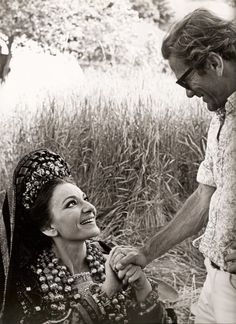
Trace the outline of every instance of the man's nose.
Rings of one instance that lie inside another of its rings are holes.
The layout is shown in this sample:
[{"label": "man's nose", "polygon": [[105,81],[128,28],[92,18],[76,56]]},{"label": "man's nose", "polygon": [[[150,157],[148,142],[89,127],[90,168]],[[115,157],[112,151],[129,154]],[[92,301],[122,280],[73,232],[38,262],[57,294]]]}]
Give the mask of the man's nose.
[{"label": "man's nose", "polygon": [[186,88],[186,93],[187,97],[192,98],[195,94],[193,90],[187,89]]}]

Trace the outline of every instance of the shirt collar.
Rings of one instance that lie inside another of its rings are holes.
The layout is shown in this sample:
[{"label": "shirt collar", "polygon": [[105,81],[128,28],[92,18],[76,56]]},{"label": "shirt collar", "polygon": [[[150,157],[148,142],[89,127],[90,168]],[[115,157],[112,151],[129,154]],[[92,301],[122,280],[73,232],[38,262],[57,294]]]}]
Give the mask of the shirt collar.
[{"label": "shirt collar", "polygon": [[216,112],[216,113],[219,117],[220,118],[225,118],[225,113],[230,113],[235,109],[236,105],[236,92],[234,92],[229,96],[231,97],[228,97],[227,101],[224,107],[223,108],[219,108]]},{"label": "shirt collar", "polygon": [[236,105],[236,92],[233,92],[229,98],[228,98],[226,103],[225,108],[227,112],[228,113],[232,112],[235,109]]}]

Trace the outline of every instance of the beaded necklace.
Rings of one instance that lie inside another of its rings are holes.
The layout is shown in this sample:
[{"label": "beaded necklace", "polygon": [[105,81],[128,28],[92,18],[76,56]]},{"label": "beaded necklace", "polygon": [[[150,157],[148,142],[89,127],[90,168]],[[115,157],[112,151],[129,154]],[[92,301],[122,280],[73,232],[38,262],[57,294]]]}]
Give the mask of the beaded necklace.
[{"label": "beaded necklace", "polygon": [[[45,250],[39,255],[35,266],[31,266],[34,273],[36,273],[40,285],[42,297],[42,303],[44,306],[44,311],[51,315],[51,319],[57,319],[66,315],[70,310],[70,309],[81,297],[75,284],[75,280],[83,278],[86,280],[89,274],[94,282],[100,283],[105,280],[105,259],[101,251],[96,247],[95,243],[86,240],[87,255],[86,260],[90,269],[90,273],[83,273],[73,276],[65,265],[61,265],[59,259],[57,258],[52,250]],[[38,305],[34,307],[36,312],[41,311],[43,305]],[[30,291],[32,287],[27,287],[26,290]]]},{"label": "beaded necklace", "polygon": [[[66,324],[70,322],[68,318],[73,314],[73,309],[78,309],[79,305],[86,310],[89,315],[88,322],[95,323],[99,318],[104,322],[108,323],[127,324],[127,307],[138,313],[141,316],[146,313],[150,313],[155,308],[158,301],[158,290],[153,289],[144,302],[141,302],[139,306],[131,289],[119,292],[110,298],[100,288],[98,283],[102,283],[105,279],[105,258],[100,250],[94,242],[86,241],[87,254],[86,257],[90,272],[84,272],[72,275],[66,266],[61,264],[59,259],[57,258],[52,250],[44,250],[38,257],[35,264],[30,267],[33,272],[36,276],[36,281],[41,285],[38,293],[38,286],[26,287],[27,295],[21,290],[19,297],[25,314],[19,323],[28,323],[28,319],[31,315],[37,322],[42,322],[42,318],[44,324],[57,323],[62,323]],[[88,300],[83,294],[83,290],[78,291],[78,286],[86,285],[85,290],[90,291],[91,296]],[[91,298],[100,311],[99,315],[91,303]]]}]

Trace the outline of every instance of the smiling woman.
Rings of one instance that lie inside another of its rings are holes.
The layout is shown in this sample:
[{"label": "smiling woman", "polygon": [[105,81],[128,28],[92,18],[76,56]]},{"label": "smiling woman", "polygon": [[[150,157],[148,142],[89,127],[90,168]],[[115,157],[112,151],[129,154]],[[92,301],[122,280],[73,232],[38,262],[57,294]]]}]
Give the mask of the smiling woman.
[{"label": "smiling woman", "polygon": [[61,238],[63,238],[62,242],[65,246],[66,241],[76,240],[80,242],[98,235],[100,231],[97,226],[95,218],[96,214],[96,208],[89,202],[87,197],[75,184],[62,181],[57,185],[52,194],[50,201],[49,207],[51,218],[50,228],[46,228],[43,233],[54,238],[55,244],[61,244]]},{"label": "smiling woman", "polygon": [[[117,274],[111,269],[109,255],[110,247],[103,242],[90,240],[98,235],[100,231],[96,224],[96,209],[89,201],[85,193],[76,185],[71,176],[69,166],[58,154],[45,150],[38,150],[30,153],[21,159],[14,172],[12,187],[4,201],[3,212],[8,238],[10,264],[6,274],[5,292],[3,299],[5,306],[3,323],[39,324],[60,323],[72,324],[101,323],[175,323],[175,315],[173,310],[165,309],[164,304],[159,300],[158,287],[146,277],[140,267],[131,265]],[[125,284],[125,290],[121,284]]]}]

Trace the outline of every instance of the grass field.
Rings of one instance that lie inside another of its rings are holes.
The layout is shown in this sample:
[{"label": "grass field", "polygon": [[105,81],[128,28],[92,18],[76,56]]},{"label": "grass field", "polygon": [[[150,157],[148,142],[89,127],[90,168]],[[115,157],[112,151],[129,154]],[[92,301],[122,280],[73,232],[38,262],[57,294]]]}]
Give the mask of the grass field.
[{"label": "grass field", "polygon": [[[154,74],[150,69],[135,71],[113,71],[105,73],[93,71],[86,71],[84,85],[73,92],[56,98],[48,97],[46,93],[37,98],[33,111],[23,105],[16,102],[16,113],[11,116],[6,116],[0,120],[1,151],[0,168],[1,172],[0,189],[2,199],[13,168],[20,156],[34,148],[47,147],[59,152],[69,161],[76,179],[98,209],[98,221],[103,231],[103,237],[125,244],[140,245],[171,219],[186,198],[196,187],[196,173],[200,162],[204,156],[207,129],[210,117],[199,101],[185,99],[185,93],[174,84],[174,77],[162,74]],[[191,323],[189,308],[197,296],[204,277],[201,255],[192,248],[189,240],[150,265],[147,270],[152,275],[163,279],[175,286],[181,296],[176,306],[180,317],[180,323]]]}]

